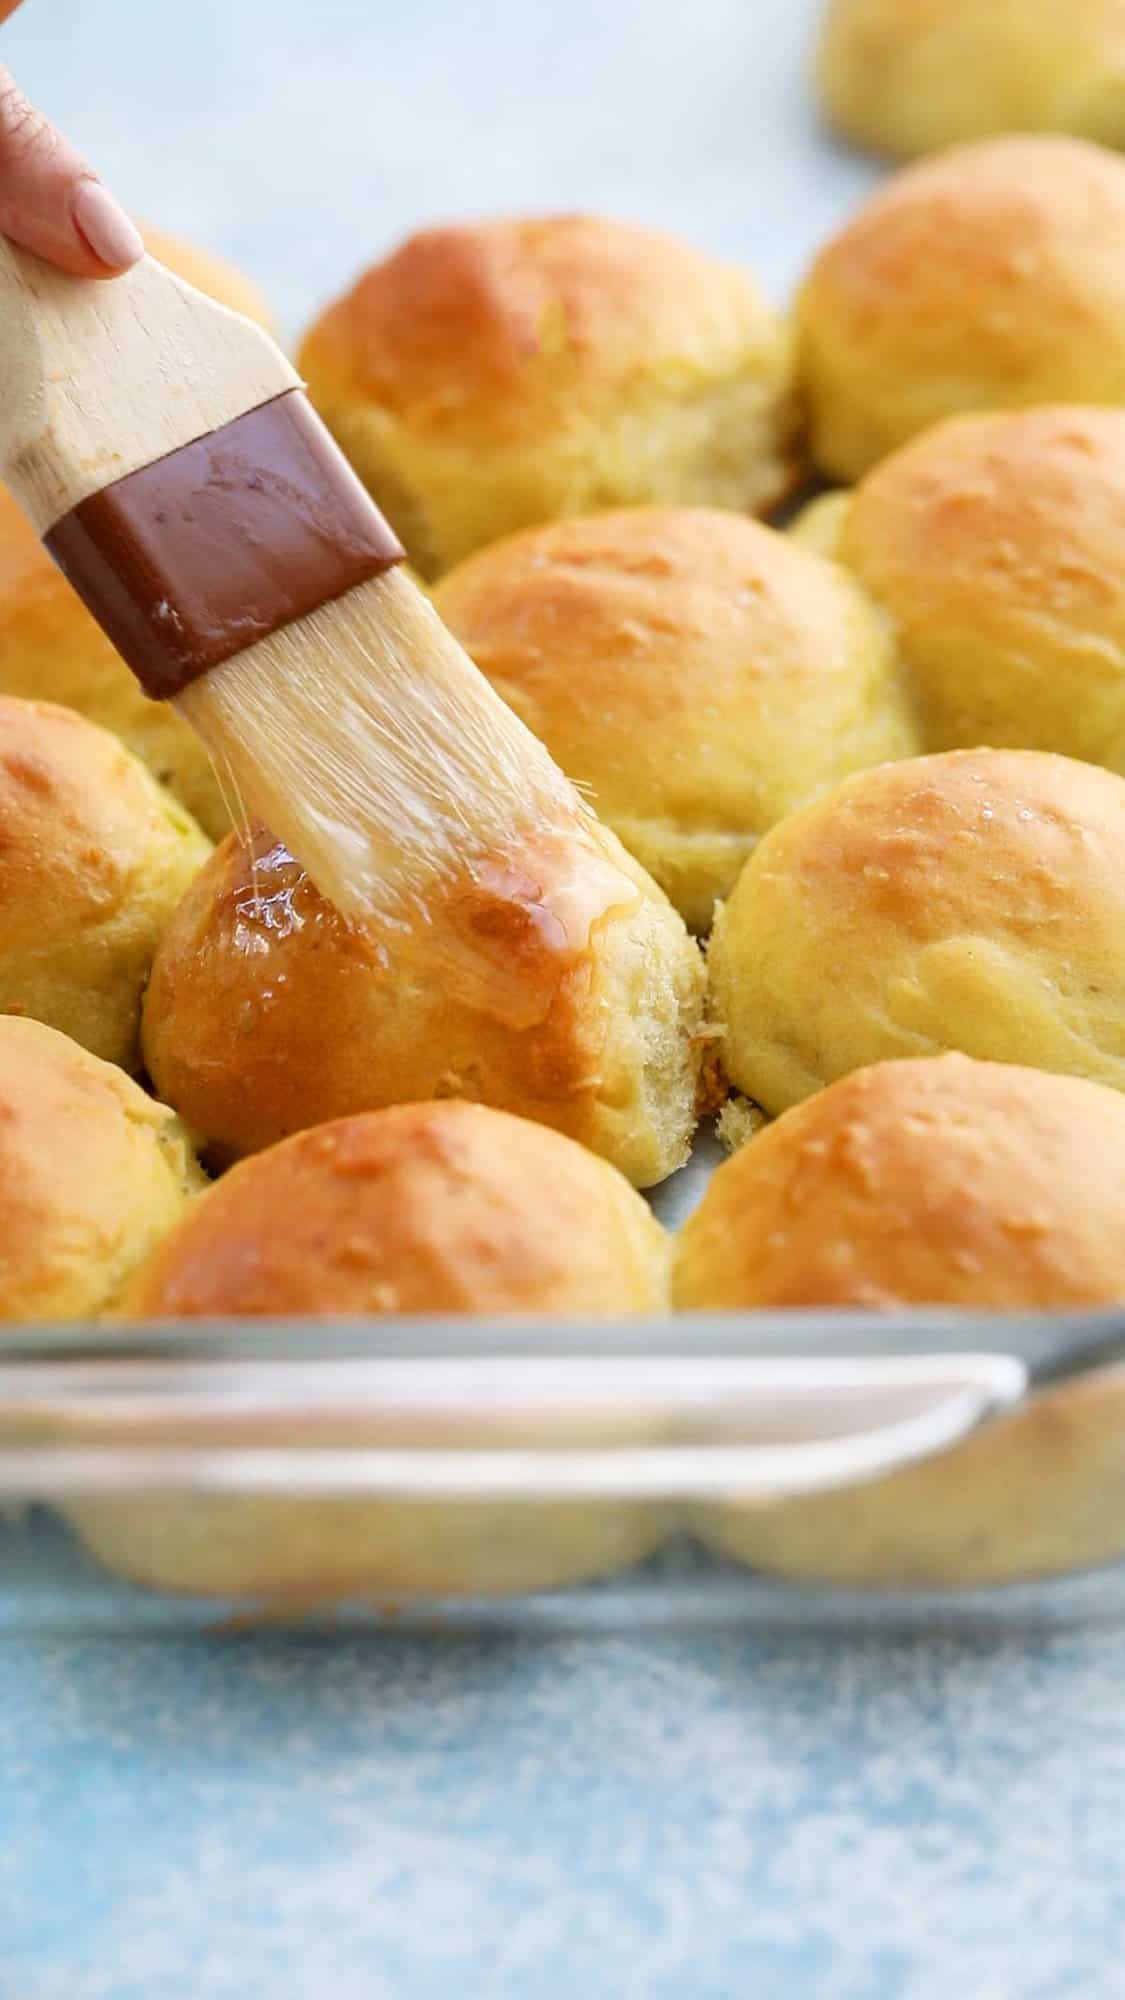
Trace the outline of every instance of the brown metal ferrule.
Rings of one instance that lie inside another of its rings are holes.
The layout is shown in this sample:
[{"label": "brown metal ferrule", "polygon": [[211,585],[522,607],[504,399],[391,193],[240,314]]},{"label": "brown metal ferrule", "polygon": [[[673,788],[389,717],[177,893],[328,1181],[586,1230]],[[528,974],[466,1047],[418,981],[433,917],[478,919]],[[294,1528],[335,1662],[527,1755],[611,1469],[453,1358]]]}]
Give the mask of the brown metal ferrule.
[{"label": "brown metal ferrule", "polygon": [[202,673],[401,561],[405,552],[301,391],[294,389],[85,499],[44,536],[45,546],[150,697],[169,698]]}]

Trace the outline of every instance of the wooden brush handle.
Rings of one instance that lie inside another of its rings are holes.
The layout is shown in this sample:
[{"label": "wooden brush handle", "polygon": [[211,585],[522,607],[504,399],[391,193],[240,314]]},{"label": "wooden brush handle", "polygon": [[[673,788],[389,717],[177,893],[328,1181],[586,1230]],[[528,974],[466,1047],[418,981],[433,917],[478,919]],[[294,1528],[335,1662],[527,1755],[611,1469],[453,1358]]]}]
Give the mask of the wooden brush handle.
[{"label": "wooden brush handle", "polygon": [[83,280],[58,272],[31,253],[0,238],[0,475],[41,535],[88,496],[302,383],[268,335],[241,315],[217,304],[147,255],[125,275],[111,280]]}]

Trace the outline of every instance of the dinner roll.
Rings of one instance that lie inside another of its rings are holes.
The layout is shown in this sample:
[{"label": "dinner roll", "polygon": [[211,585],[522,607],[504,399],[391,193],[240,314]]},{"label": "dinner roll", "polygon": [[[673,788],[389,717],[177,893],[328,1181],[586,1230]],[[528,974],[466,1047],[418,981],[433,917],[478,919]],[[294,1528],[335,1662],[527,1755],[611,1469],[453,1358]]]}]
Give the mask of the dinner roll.
[{"label": "dinner roll", "polygon": [[[661,1539],[661,1524],[653,1507],[627,1500],[568,1501],[479,1498],[467,1482],[463,1497],[402,1499],[270,1494],[261,1497],[196,1490],[189,1496],[75,1500],[64,1510],[89,1552],[104,1566],[135,1584],[178,1595],[259,1600],[303,1612],[351,1598],[377,1596],[380,1606],[421,1597],[484,1597],[555,1589],[618,1571],[651,1555]],[[329,1448],[401,1446],[401,1436],[372,1420],[338,1409],[332,1418],[317,1420],[317,1443]],[[241,1414],[223,1424],[221,1443],[228,1448],[262,1443],[262,1429]],[[464,1447],[466,1424],[452,1416],[431,1440],[434,1450]],[[181,1429],[154,1431],[144,1440],[155,1446],[183,1443]],[[79,1427],[84,1438],[96,1443],[103,1428],[96,1411]],[[275,1422],[265,1440],[275,1452],[282,1446]],[[196,1441],[206,1453],[212,1441],[200,1435]],[[551,1441],[530,1436],[530,1446]]]},{"label": "dinner roll", "polygon": [[155,1085],[222,1159],[257,1150],[305,1126],[391,1104],[461,1095],[530,1117],[581,1140],[641,1186],[660,1180],[686,1157],[707,1048],[702,960],[676,912],[607,831],[595,827],[593,835],[511,865],[501,862],[451,889],[412,927],[383,932],[341,920],[274,837],[259,831],[249,847],[229,837],[192,885],[161,941],[145,1003],[142,1038]]},{"label": "dinner roll", "polygon": [[[308,1130],[237,1166],[197,1205],[129,1289],[126,1317],[448,1314],[608,1316],[660,1310],[667,1297],[667,1240],[644,1202],[613,1169],[558,1133],[473,1103],[447,1101],[391,1108]],[[502,1500],[298,1499],[291,1486],[285,1496],[82,1502],[70,1514],[88,1546],[107,1565],[141,1583],[179,1592],[329,1598],[365,1590],[411,1594],[544,1588],[631,1562],[652,1548],[659,1528],[653,1510],[623,1502],[545,1502],[523,1507]],[[521,1415],[511,1383],[512,1400],[469,1422],[457,1409],[362,1411],[352,1403],[301,1410],[293,1442],[405,1446],[422,1425],[430,1448],[497,1444],[516,1430],[523,1445],[559,1440],[552,1414]],[[652,1419],[590,1408],[590,1441],[612,1432],[642,1440]],[[254,1435],[244,1408],[223,1420],[225,1437]],[[275,1417],[269,1435],[275,1449],[286,1437]]]},{"label": "dinner roll", "polygon": [[1025,131],[1067,132],[1113,145],[1125,144],[1125,13],[1119,0],[962,0],[829,0],[817,52],[816,75],[822,103],[832,123],[850,138],[878,150],[905,157],[989,133]]},{"label": "dinner roll", "polygon": [[1125,772],[1125,409],[1064,406],[947,420],[888,458],[861,482],[841,516],[837,547],[894,628],[918,700],[927,749],[986,743],[1055,750]]},{"label": "dinner roll", "polygon": [[1047,753],[983,750],[954,752],[883,766],[847,779],[829,795],[770,831],[751,858],[717,923],[709,955],[715,1010],[725,1026],[724,1063],[732,1082],[774,1114],[839,1076],[885,1058],[931,1055],[952,1047],[974,1056],[1074,1074],[1125,1090],[1125,781],[1107,772]]},{"label": "dinner roll", "polygon": [[[64,1511],[88,1550],[104,1566],[135,1584],[178,1595],[259,1600],[305,1611],[351,1598],[378,1598],[380,1605],[421,1597],[482,1597],[555,1589],[617,1571],[650,1556],[662,1538],[662,1521],[652,1505],[625,1499],[569,1500],[478,1497],[467,1474],[464,1493],[448,1498],[335,1496],[293,1491],[252,1495],[196,1489],[189,1495],[75,1500]],[[233,1410],[217,1433],[203,1424],[150,1426],[142,1441],[157,1449],[194,1442],[208,1458],[215,1487],[213,1447],[267,1446],[272,1453],[312,1443],[327,1449],[404,1449],[403,1420],[358,1413],[343,1405],[283,1423]],[[498,1442],[484,1418],[439,1410],[424,1443],[452,1455],[472,1438],[486,1446]],[[107,1424],[95,1408],[69,1422],[65,1442],[100,1442]],[[530,1449],[557,1444],[557,1425],[520,1420],[521,1441]],[[652,1424],[640,1415],[616,1425],[623,1443],[650,1443]],[[606,1441],[605,1421],[592,1424],[593,1442]]]},{"label": "dinner roll", "polygon": [[992,1585],[1076,1571],[1125,1556],[1125,1366],[1102,1368],[1045,1390],[947,1450],[876,1479],[783,1501],[776,1505],[701,1507],[693,1524],[703,1540],[719,1551],[768,1572],[847,1586],[937,1588]]},{"label": "dinner roll", "polygon": [[148,699],[88,611],[46,553],[35,532],[6,490],[0,487],[0,694],[61,703],[114,733],[212,836],[219,837],[230,821],[208,754],[197,736],[170,704]]},{"label": "dinner roll", "polygon": [[795,476],[788,333],[743,271],[715,261],[672,238],[585,215],[466,224],[423,231],[369,271],[317,320],[303,341],[298,360],[315,403],[425,576],[436,575],[480,546],[523,525],[602,507],[662,500],[762,510],[782,497]]},{"label": "dinner roll", "polygon": [[255,321],[272,333],[276,333],[276,326],[270,309],[257,286],[238,269],[224,259],[183,239],[142,223],[140,227],[146,250],[175,274],[223,305]]},{"label": "dinner roll", "polygon": [[33,1020],[0,1015],[0,1320],[11,1322],[88,1318],[112,1306],[135,1268],[180,1215],[203,1181],[182,1126],[169,1109],[151,1099],[117,1068],[94,1057],[54,1029]]},{"label": "dinner roll", "polygon": [[1057,1310],[1125,1302],[1125,1098],[1081,1078],[948,1054],[937,1058],[883,1062],[845,1077],[782,1116],[720,1166],[674,1247],[674,1297],[681,1308],[891,1307],[932,1304],[1004,1310]]},{"label": "dinner roll", "polygon": [[851,503],[851,489],[821,492],[802,506],[786,527],[789,538],[813,553],[837,562],[844,559],[841,545],[844,529]]},{"label": "dinner roll", "polygon": [[709,928],[716,897],[728,894],[749,851],[771,825],[852,770],[919,750],[885,627],[840,570],[794,547],[785,537],[742,516],[712,510],[663,508],[619,511],[566,520],[522,532],[478,553],[448,575],[434,594],[438,611],[495,686],[572,778],[587,786],[598,811],[696,930]]},{"label": "dinner roll", "polygon": [[[1125,1105],[1119,1095],[1082,1080],[948,1055],[933,1059],[884,1063],[845,1078],[780,1118],[720,1168],[675,1246],[676,1303],[694,1309],[821,1307],[887,1309],[937,1304],[965,1310],[1065,1311],[1120,1305],[1125,1296]],[[995,1583],[1078,1568],[1125,1555],[1125,1367],[1111,1367],[1044,1392],[945,1452],[871,1481],[762,1506],[731,1503],[695,1509],[692,1525],[708,1544],[761,1570],[849,1585],[935,1587]]]},{"label": "dinner roll", "polygon": [[160,933],[211,847],[197,826],[116,739],[67,708],[0,697],[0,1014],[28,1015],[65,1032],[96,1055],[130,1068],[137,1067],[140,1002]]},{"label": "dinner roll", "polygon": [[963,411],[1067,401],[1125,403],[1125,159],[1082,141],[1043,137],[998,139],[951,150],[894,175],[820,252],[798,301],[799,365],[815,459],[827,475],[849,481],[933,421]]},{"label": "dinner roll", "polygon": [[394,1107],[306,1130],[233,1168],[162,1244],[130,1288],[126,1310],[131,1317],[262,1315],[513,1313],[617,1314],[658,1310],[667,1298],[665,1235],[642,1198],[611,1166],[555,1131],[477,1104],[447,1100]]}]

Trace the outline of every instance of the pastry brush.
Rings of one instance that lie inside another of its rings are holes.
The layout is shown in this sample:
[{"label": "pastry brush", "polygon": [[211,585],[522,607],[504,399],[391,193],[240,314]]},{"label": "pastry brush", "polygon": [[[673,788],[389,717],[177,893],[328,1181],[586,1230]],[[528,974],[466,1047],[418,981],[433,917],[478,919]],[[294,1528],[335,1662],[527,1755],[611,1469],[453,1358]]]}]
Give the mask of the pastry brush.
[{"label": "pastry brush", "polygon": [[585,827],[584,804],[542,746],[503,703],[440,622],[423,594],[397,569],[403,550],[305,397],[299,376],[263,330],[174,276],[149,256],[113,282],[75,280],[0,239],[0,472],[50,552],[150,696],[173,701],[203,739],[234,802],[264,820],[346,917],[400,920],[424,913],[441,884],[472,877],[476,863],[520,855]]}]

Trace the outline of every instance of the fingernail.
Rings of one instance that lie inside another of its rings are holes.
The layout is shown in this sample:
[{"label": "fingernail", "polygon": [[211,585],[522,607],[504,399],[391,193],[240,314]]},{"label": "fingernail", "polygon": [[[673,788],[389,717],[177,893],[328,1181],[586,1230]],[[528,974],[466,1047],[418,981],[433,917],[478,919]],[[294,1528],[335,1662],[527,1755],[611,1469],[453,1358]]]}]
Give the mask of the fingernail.
[{"label": "fingernail", "polygon": [[86,178],[79,185],[73,198],[71,213],[75,226],[94,255],[111,270],[122,270],[131,267],[144,253],[144,243],[139,231],[105,186],[96,179]]}]

